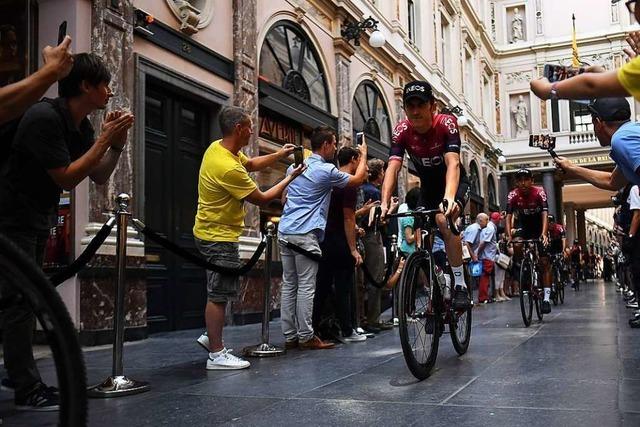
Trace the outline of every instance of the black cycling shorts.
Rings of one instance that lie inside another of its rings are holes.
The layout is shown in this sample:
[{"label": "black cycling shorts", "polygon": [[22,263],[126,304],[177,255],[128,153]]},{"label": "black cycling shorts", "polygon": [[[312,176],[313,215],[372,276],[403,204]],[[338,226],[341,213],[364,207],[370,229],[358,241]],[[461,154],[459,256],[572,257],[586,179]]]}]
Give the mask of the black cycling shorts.
[{"label": "black cycling shorts", "polygon": [[[444,179],[438,182],[430,181],[421,181],[420,203],[418,204],[428,210],[440,208],[439,207],[444,197],[446,183]],[[455,200],[460,206],[461,211],[463,210],[469,200],[470,190],[470,183],[465,173],[461,172],[457,193],[456,191]]]}]

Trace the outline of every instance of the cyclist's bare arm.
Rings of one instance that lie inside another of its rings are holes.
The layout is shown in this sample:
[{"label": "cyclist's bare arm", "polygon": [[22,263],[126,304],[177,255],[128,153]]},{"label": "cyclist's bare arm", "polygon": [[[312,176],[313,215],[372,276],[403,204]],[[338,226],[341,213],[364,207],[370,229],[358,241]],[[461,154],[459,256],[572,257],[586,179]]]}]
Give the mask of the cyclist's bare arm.
[{"label": "cyclist's bare arm", "polygon": [[512,239],[512,228],[513,214],[509,213],[508,213],[506,217],[505,224],[505,230],[508,241]]},{"label": "cyclist's bare arm", "polygon": [[397,178],[398,174],[402,167],[402,161],[395,159],[390,159],[385,175],[382,187],[381,202],[382,213],[381,217],[384,218],[388,210],[392,195],[396,188]]},{"label": "cyclist's bare arm", "polygon": [[460,176],[460,157],[458,153],[452,152],[444,154],[444,160],[447,167],[446,176],[446,182],[444,194],[444,198],[448,201],[448,206],[445,215],[449,216],[453,213],[459,211],[459,208],[455,202],[455,198],[458,188]]}]

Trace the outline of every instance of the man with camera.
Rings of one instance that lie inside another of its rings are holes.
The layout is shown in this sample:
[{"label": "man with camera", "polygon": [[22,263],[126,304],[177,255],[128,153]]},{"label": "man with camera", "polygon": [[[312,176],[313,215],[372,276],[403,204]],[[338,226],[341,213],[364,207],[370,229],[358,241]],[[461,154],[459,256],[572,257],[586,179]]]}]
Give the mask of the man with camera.
[{"label": "man with camera", "polygon": [[[85,53],[74,55],[72,59],[67,56],[70,39],[66,39],[55,54],[64,66],[57,69],[64,73],[70,61],[74,64],[67,76],[59,81],[59,99],[46,99],[31,106],[21,118],[14,135],[10,154],[0,173],[0,233],[5,235],[41,266],[50,228],[57,223],[57,207],[62,189],[71,190],[88,176],[97,184],[104,184],[110,177],[126,144],[128,129],[133,125],[134,117],[130,112],[113,111],[105,115],[100,136],[96,138],[88,115],[95,111],[105,109],[112,95],[109,85],[111,76],[104,62],[97,55]],[[34,314],[23,300],[6,309],[3,314],[3,340],[5,365],[15,392],[16,407],[20,410],[57,410],[59,397],[56,390],[43,384],[34,361],[32,351],[32,339],[35,322]],[[44,70],[42,80],[33,77],[34,86],[31,90],[31,100],[46,84]],[[25,106],[30,100],[26,95],[20,105]],[[40,82],[39,91],[34,88]]]},{"label": "man with camera", "polygon": [[[238,107],[226,107],[219,113],[219,122],[222,133],[222,139],[212,142],[204,154],[199,172],[198,189],[198,204],[193,231],[196,247],[208,261],[220,266],[231,268],[240,268],[239,239],[244,227],[244,201],[261,206],[281,197],[284,190],[304,169],[303,164],[291,169],[286,177],[266,191],[262,191],[250,177],[249,172],[259,171],[294,153],[294,145],[286,144],[277,152],[249,159],[241,151],[251,140],[253,133],[253,122],[248,112]],[[234,355],[223,345],[223,330],[227,303],[237,298],[239,290],[239,276],[207,270],[207,298],[205,313],[207,333],[200,336],[197,342],[209,351],[206,370],[228,370],[249,368],[250,363]]]},{"label": "man with camera", "polygon": [[306,169],[302,175],[287,188],[286,201],[278,229],[283,272],[281,299],[282,330],[286,340],[285,347],[289,349],[298,347],[302,349],[323,349],[334,348],[333,344],[322,341],[314,332],[312,319],[318,261],[322,254],[320,244],[324,239],[331,198],[332,188],[355,188],[363,183],[367,175],[367,146],[364,140],[360,146],[360,154],[355,174],[351,174],[338,170],[332,162],[337,150],[336,136],[333,130],[325,126],[314,129],[310,139],[313,154],[305,160]]}]

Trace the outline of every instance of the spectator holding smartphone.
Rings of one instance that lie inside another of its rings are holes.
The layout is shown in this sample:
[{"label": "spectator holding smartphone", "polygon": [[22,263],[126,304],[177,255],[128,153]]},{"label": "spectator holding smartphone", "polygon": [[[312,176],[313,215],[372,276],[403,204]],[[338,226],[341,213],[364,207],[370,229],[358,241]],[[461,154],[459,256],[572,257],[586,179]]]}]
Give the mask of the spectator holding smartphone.
[{"label": "spectator holding smartphone", "polygon": [[[112,95],[109,85],[111,76],[103,60],[94,54],[81,53],[69,58],[67,50],[71,39],[67,38],[57,49],[44,49],[49,57],[41,75],[32,78],[29,93],[18,95],[19,101],[12,104],[18,108],[24,108],[45,90],[47,85],[60,75],[69,74],[59,81],[59,98],[40,101],[29,108],[22,116],[13,139],[12,150],[0,176],[0,233],[5,235],[41,266],[49,230],[57,221],[57,207],[62,189],[71,190],[88,176],[97,184],[104,184],[112,173],[126,144],[128,131],[134,121],[133,114],[121,111],[113,111],[105,115],[100,136],[96,138],[88,116],[92,112],[105,109]],[[35,317],[28,304],[22,300],[3,311],[3,341],[5,366],[15,390],[16,409],[38,411],[59,409],[57,391],[43,384],[33,358],[32,341]],[[71,62],[72,68],[66,71]]]},{"label": "spectator holding smartphone", "polygon": [[[634,55],[638,53],[636,43],[638,39],[637,34],[633,34],[627,41],[631,40],[630,45],[631,50],[624,50],[629,54],[632,50],[634,54],[633,59],[619,69],[607,72],[588,72],[596,70],[587,68],[585,73],[569,79],[552,83],[545,78],[531,81],[531,90],[541,99],[592,99],[602,97],[614,97],[631,96],[640,101],[640,58]],[[628,9],[635,17],[636,21],[640,23],[640,10],[638,6],[639,0],[626,3]]]},{"label": "spectator holding smartphone", "polygon": [[[73,56],[70,50],[71,38],[67,35],[62,43],[56,47],[46,46],[43,50],[42,54],[44,65],[36,72],[22,80],[4,87],[0,88],[0,126],[11,120],[16,118],[23,114],[30,106],[39,100],[51,85],[68,75],[72,68],[73,64]],[[9,144],[11,141],[2,141],[3,144]]]}]

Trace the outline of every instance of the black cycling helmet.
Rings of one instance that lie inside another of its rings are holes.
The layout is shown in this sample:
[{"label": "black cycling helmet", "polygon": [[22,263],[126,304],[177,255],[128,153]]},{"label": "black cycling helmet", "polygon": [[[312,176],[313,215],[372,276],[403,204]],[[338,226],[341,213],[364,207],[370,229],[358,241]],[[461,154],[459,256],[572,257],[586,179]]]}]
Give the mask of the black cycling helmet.
[{"label": "black cycling helmet", "polygon": [[532,178],[533,176],[532,172],[529,169],[525,168],[521,168],[515,173],[515,177],[518,178],[523,177],[527,177]]},{"label": "black cycling helmet", "polygon": [[555,222],[555,217],[552,215],[548,215],[548,221],[553,222]]}]

